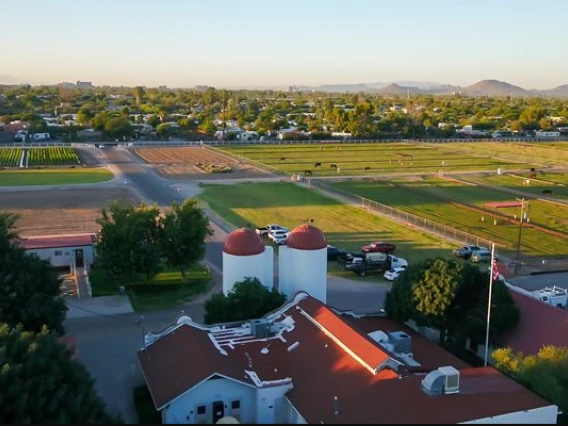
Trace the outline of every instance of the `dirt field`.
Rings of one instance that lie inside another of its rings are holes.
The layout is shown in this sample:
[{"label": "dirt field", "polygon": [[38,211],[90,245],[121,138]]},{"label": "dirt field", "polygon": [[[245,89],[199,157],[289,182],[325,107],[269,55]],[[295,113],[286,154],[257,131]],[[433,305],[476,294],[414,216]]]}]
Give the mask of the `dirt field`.
[{"label": "dirt field", "polygon": [[[255,177],[269,174],[265,171],[246,164],[242,164],[237,160],[201,147],[153,147],[151,148],[138,148],[132,151],[146,162],[150,164],[165,177],[207,179],[226,179]],[[232,170],[232,172],[226,173],[207,173],[198,166],[200,164],[204,166],[216,164],[217,165],[228,165]]]},{"label": "dirt field", "polygon": [[95,232],[98,228],[95,221],[100,215],[100,210],[110,202],[119,199],[128,204],[137,204],[141,201],[136,194],[126,188],[107,188],[105,189],[77,189],[32,191],[0,192],[0,211],[20,214],[20,218],[17,224],[21,237],[41,235],[50,235]]}]

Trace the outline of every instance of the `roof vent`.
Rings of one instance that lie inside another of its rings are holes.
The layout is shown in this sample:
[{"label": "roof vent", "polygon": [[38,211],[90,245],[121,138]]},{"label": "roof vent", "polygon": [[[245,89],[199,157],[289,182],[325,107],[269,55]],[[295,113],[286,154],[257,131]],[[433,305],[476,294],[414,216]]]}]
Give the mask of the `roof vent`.
[{"label": "roof vent", "polygon": [[423,390],[430,395],[451,394],[459,392],[459,371],[451,366],[444,366],[432,371],[426,375],[422,381]]},{"label": "roof vent", "polygon": [[390,340],[389,339],[388,335],[384,332],[380,330],[378,330],[368,333],[368,336],[373,340],[378,343],[384,342],[388,342]]},{"label": "roof vent", "polygon": [[395,348],[395,352],[400,353],[408,353],[412,352],[411,337],[403,331],[396,331],[388,333],[389,337],[389,342],[393,344]]},{"label": "roof vent", "polygon": [[256,319],[251,321],[251,333],[254,337],[259,338],[265,338],[269,337],[271,333],[270,328],[271,330],[271,322],[266,319]]}]

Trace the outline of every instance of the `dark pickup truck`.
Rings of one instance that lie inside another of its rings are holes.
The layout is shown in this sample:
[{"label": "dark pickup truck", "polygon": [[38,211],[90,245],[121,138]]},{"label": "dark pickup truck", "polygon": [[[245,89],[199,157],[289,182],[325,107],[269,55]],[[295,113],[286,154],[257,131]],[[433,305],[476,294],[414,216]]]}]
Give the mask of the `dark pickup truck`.
[{"label": "dark pickup truck", "polygon": [[351,253],[337,259],[338,264],[340,265],[341,269],[351,271],[362,277],[366,276],[368,271],[384,271],[389,269],[392,267],[397,267],[407,263],[404,259],[400,259],[388,254],[377,252],[371,253]]}]

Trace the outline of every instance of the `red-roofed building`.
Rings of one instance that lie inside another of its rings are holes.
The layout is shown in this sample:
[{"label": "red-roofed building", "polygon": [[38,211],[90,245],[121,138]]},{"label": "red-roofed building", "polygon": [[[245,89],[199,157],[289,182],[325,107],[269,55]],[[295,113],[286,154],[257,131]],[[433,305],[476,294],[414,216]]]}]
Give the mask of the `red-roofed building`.
[{"label": "red-roofed building", "polygon": [[549,345],[568,347],[568,312],[564,310],[540,301],[536,299],[514,291],[510,292],[521,314],[519,323],[515,329],[509,332],[500,334],[493,339],[498,346],[505,347],[509,347],[515,351],[521,352],[525,355],[535,355],[543,347]]},{"label": "red-roofed building", "polygon": [[492,368],[470,368],[465,363],[403,325],[380,317],[364,318],[340,315],[306,293],[300,292],[284,306],[260,319],[248,322],[203,326],[182,315],[176,324],[160,333],[146,335],[146,345],[137,355],[156,408],[162,412],[163,423],[215,423],[223,417],[231,416],[243,423],[281,424],[300,423],[556,423],[557,408]]},{"label": "red-roofed building", "polygon": [[28,253],[35,254],[40,258],[49,261],[55,267],[81,267],[93,264],[95,238],[95,234],[78,234],[76,235],[65,235],[30,237],[22,240],[20,244]]}]

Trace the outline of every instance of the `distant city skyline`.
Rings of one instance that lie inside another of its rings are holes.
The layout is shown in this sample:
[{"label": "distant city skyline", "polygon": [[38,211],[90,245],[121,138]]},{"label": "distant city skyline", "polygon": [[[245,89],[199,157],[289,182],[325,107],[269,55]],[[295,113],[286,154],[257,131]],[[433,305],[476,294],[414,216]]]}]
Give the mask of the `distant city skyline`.
[{"label": "distant city skyline", "polygon": [[561,32],[568,9],[566,0],[543,0],[530,9],[513,0],[462,2],[448,0],[389,2],[378,0],[287,0],[284,4],[263,0],[165,0],[159,3],[141,0],[82,2],[22,0],[3,5],[5,42],[2,51],[0,83],[54,84],[67,81],[91,81],[96,85],[192,87],[198,85],[259,88],[406,81],[431,82],[465,86],[487,79],[495,79],[530,89],[548,89],[568,83],[568,59],[558,50],[568,42],[568,32]]}]

